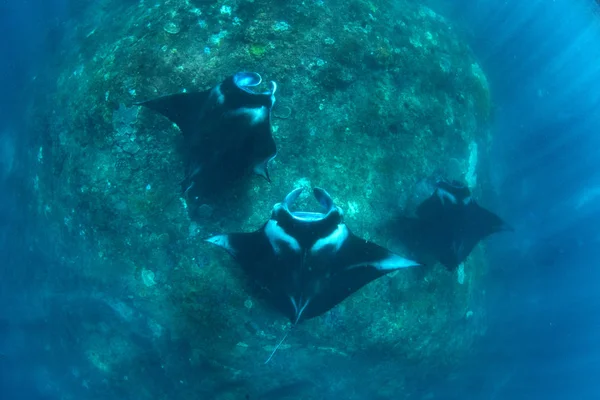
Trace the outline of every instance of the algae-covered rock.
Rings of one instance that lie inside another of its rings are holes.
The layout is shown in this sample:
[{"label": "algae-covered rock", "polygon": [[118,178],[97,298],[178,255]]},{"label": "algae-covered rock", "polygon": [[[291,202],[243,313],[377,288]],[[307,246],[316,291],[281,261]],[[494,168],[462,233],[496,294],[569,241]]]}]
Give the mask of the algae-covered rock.
[{"label": "algae-covered rock", "polygon": [[[382,227],[403,209],[410,214],[422,196],[420,183],[425,178],[448,176],[476,183],[476,163],[488,153],[486,126],[491,106],[484,73],[445,19],[428,8],[409,2],[345,0],[272,2],[268,0],[200,2],[170,1],[102,9],[82,32],[102,19],[102,26],[80,40],[86,50],[66,58],[53,101],[62,112],[48,115],[48,139],[43,144],[45,166],[38,169],[39,210],[52,203],[51,227],[75,249],[85,249],[88,258],[75,262],[75,250],[68,256],[79,274],[108,286],[117,282],[144,312],[169,333],[153,339],[166,347],[185,345],[178,363],[161,352],[159,357],[167,381],[179,382],[178,374],[201,371],[205,379],[186,380],[163,389],[159,386],[138,398],[163,398],[176,390],[180,398],[195,398],[194,393],[213,393],[219,379],[234,382],[221,388],[218,398],[243,398],[249,391],[257,397],[275,388],[274,382],[289,383],[302,399],[340,398],[401,398],[431,376],[450,369],[468,352],[473,341],[484,329],[478,282],[485,266],[480,247],[464,266],[464,282],[439,265],[400,271],[372,283],[323,316],[295,326],[269,365],[261,365],[289,328],[285,320],[251,295],[244,277],[233,261],[201,240],[213,233],[256,230],[270,215],[271,207],[296,186],[325,188],[345,213],[345,221],[355,234],[396,251],[403,250]],[[279,85],[272,123],[279,154],[271,166],[272,184],[252,176],[212,204],[202,205],[201,217],[193,221],[179,184],[183,177],[179,130],[164,117],[132,106],[133,102],[182,91],[205,90],[238,70],[255,71]],[[113,359],[115,350],[104,344],[85,351],[104,379],[118,381],[120,390],[131,390],[144,379],[144,368],[132,366],[126,382],[116,373],[146,350],[126,346],[119,335],[119,346],[131,352]],[[320,207],[308,196],[302,196],[297,205],[308,210]],[[105,368],[108,360],[123,367]],[[106,333],[90,330],[90,337]]]}]

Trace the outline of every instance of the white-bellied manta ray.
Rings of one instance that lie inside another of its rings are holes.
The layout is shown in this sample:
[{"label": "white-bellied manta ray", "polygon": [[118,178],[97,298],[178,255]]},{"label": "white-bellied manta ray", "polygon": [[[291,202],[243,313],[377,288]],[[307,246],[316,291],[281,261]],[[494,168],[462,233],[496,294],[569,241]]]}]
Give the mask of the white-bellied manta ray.
[{"label": "white-bellied manta ray", "polygon": [[182,191],[189,196],[214,194],[229,186],[235,181],[252,171],[269,181],[268,164],[276,155],[277,151],[271,128],[271,110],[275,101],[276,83],[272,81],[268,91],[260,93],[251,90],[263,81],[259,73],[247,72],[238,72],[211,89],[201,92],[189,92],[169,95],[136,104],[151,109],[165,116],[178,126],[184,137],[185,177],[182,183]]},{"label": "white-bellied manta ray", "polygon": [[294,326],[301,321],[322,315],[368,283],[390,272],[419,264],[395,254],[374,243],[355,236],[344,223],[342,210],[336,206],[328,193],[321,188],[314,188],[313,193],[326,212],[291,211],[290,208],[302,191],[301,187],[289,193],[283,202],[274,205],[271,218],[256,232],[221,234],[206,240],[227,250],[240,265],[245,273],[257,286],[269,304],[290,320]]},{"label": "white-bellied manta ray", "polygon": [[401,240],[416,257],[420,262],[425,257],[431,257],[449,269],[454,270],[465,260],[473,249],[480,241],[493,234],[503,231],[514,230],[495,214],[477,204],[467,186],[457,181],[438,180],[436,184],[433,194],[421,203],[417,208],[416,212],[417,218],[402,218],[394,222]]}]

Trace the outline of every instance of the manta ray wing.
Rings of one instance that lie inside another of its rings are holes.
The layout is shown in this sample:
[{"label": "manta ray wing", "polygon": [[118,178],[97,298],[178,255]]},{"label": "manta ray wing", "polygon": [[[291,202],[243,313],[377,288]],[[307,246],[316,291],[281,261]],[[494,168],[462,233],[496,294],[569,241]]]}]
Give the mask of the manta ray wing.
[{"label": "manta ray wing", "polygon": [[209,90],[204,92],[182,93],[169,95],[136,104],[141,106],[146,107],[161,114],[178,126],[184,137],[188,138],[198,133],[203,116],[199,112],[205,105],[211,91]]},{"label": "manta ray wing", "polygon": [[321,315],[330,310],[354,293],[371,282],[395,270],[420,265],[414,261],[403,258],[376,244],[356,236],[348,230],[347,235],[337,243],[331,244],[329,248],[323,247],[318,254],[314,254],[313,269],[317,264],[320,268],[314,277],[315,287],[319,290],[313,290],[311,303],[304,313],[304,318],[307,319]]},{"label": "manta ray wing", "polygon": [[293,271],[300,269],[302,261],[300,256],[283,243],[276,243],[275,248],[267,236],[266,225],[254,232],[246,233],[233,233],[214,236],[205,240],[226,250],[241,267],[251,284],[255,294],[266,301],[270,307],[284,315],[293,322],[295,321],[296,311],[290,299],[294,290],[292,282],[293,278]]},{"label": "manta ray wing", "polygon": [[494,213],[482,207],[474,201],[472,201],[467,208],[465,218],[468,222],[465,226],[465,231],[469,231],[473,236],[477,237],[481,240],[495,233],[506,231],[513,231],[513,228],[497,215]]}]

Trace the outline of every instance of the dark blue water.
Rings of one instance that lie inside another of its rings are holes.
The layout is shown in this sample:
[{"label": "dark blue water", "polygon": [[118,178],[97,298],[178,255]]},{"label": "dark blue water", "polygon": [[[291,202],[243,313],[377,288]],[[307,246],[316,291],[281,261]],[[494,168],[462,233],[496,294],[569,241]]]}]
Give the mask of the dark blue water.
[{"label": "dark blue water", "polygon": [[44,254],[44,245],[37,240],[36,221],[31,219],[27,207],[30,200],[26,189],[30,183],[28,178],[20,173],[19,156],[29,151],[28,144],[32,134],[23,130],[23,117],[30,101],[28,88],[35,79],[45,79],[41,75],[53,62],[53,55],[63,34],[62,26],[68,15],[65,1],[36,1],[14,2],[2,1],[0,7],[0,227],[0,398],[29,400],[40,399],[56,399],[57,389],[49,379],[51,373],[48,368],[69,362],[67,351],[63,360],[52,360],[47,357],[48,349],[43,347],[48,342],[60,343],[70,339],[63,311],[59,307],[41,301],[43,288],[30,285],[39,274],[52,269],[54,260]]},{"label": "dark blue water", "polygon": [[27,96],[24,92],[30,82],[43,72],[48,63],[54,63],[52,56],[58,52],[58,46],[65,33],[65,23],[70,15],[69,0],[56,0],[45,2],[36,0],[22,2],[6,1],[0,2],[0,42],[2,53],[0,65],[0,82],[2,89],[2,108],[0,112],[3,125],[10,121],[15,122],[16,117],[22,115],[23,110],[27,103]]},{"label": "dark blue water", "polygon": [[495,155],[491,161],[498,206],[517,229],[514,238],[497,240],[493,260],[496,269],[489,278],[490,312],[493,329],[481,345],[473,378],[487,381],[480,398],[598,399],[600,395],[597,373],[600,369],[600,347],[594,342],[600,331],[600,321],[596,316],[600,310],[599,221],[600,154],[597,150],[600,142],[600,19],[598,3],[591,1],[466,1],[438,2],[437,6],[459,22],[489,77],[497,107],[494,127]]},{"label": "dark blue water", "polygon": [[[491,244],[493,269],[487,278],[490,332],[478,345],[478,351],[451,382],[441,382],[435,391],[444,399],[600,399],[600,383],[596,380],[600,369],[600,294],[600,67],[600,17],[596,2],[589,0],[521,1],[431,0],[430,6],[452,19],[473,48],[489,78],[496,107],[494,125],[494,157],[488,162],[493,178],[489,198],[497,210],[517,228],[514,237],[495,238]],[[77,323],[86,318],[91,322],[105,320],[110,312],[92,301],[74,306],[67,292],[55,295],[55,302],[41,301],[38,289],[27,284],[42,271],[51,270],[56,260],[44,252],[44,241],[31,241],[37,221],[28,220],[23,178],[18,176],[0,181],[0,239],[2,259],[0,273],[0,394],[4,398],[42,399],[59,398],[61,385],[69,385],[78,372],[68,367],[79,363],[68,344],[78,336]],[[2,158],[18,160],[18,154],[26,150],[28,132],[22,131],[19,120],[28,105],[27,86],[32,79],[47,79],[48,66],[70,28],[66,21],[77,16],[78,8],[66,1],[0,2],[0,141],[4,142]],[[81,288],[86,284],[71,276],[58,276],[63,288]],[[45,342],[60,346],[51,353],[61,359],[49,358]],[[54,375],[51,368],[71,374],[62,377]],[[72,392],[85,396],[83,388],[72,388]]]}]

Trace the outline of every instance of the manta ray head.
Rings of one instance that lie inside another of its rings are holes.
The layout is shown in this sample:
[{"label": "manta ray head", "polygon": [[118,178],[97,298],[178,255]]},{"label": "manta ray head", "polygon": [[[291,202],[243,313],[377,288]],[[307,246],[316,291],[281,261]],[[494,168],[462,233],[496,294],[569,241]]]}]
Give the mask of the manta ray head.
[{"label": "manta ray head", "polygon": [[272,211],[272,219],[276,221],[283,226],[292,226],[299,227],[304,226],[312,228],[325,225],[330,226],[335,226],[343,221],[343,211],[335,205],[329,194],[324,190],[320,188],[313,188],[313,195],[324,209],[324,212],[314,211],[291,211],[290,208],[303,191],[303,188],[297,188],[290,192],[285,198],[283,202],[275,204]]},{"label": "manta ray head", "polygon": [[471,201],[471,193],[467,185],[464,184],[455,180],[450,181],[441,179],[437,181],[435,192],[443,205],[450,205],[448,204],[457,205],[457,204],[468,205]]},{"label": "manta ray head", "polygon": [[[304,248],[313,248],[317,243],[321,247],[327,244],[336,244],[335,248],[339,248],[347,231],[343,222],[343,211],[335,206],[331,197],[325,190],[318,188],[313,188],[313,194],[323,208],[323,211],[292,211],[291,207],[301,194],[304,189],[298,188],[289,193],[281,203],[277,203],[273,208],[271,217],[266,226],[268,235],[272,243],[285,242],[289,244],[298,244],[290,247],[297,249]],[[289,232],[291,236],[284,233]]]}]

